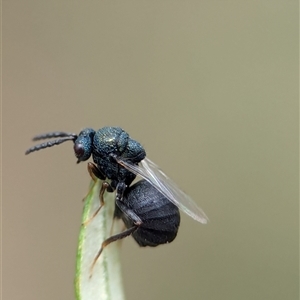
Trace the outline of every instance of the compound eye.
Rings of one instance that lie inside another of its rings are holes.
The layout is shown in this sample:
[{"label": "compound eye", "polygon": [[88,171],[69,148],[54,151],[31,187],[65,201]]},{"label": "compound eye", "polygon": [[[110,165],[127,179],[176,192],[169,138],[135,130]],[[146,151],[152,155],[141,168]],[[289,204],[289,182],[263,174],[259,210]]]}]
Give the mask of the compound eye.
[{"label": "compound eye", "polygon": [[77,138],[74,142],[74,151],[75,155],[78,159],[77,163],[84,161],[90,158],[93,149],[92,144],[93,138],[95,131],[92,129],[88,128],[81,131]]},{"label": "compound eye", "polygon": [[77,139],[74,144],[74,153],[78,160],[77,163],[84,161],[90,158],[92,152],[92,148],[90,139]]},{"label": "compound eye", "polygon": [[83,157],[85,153],[85,150],[83,144],[79,143],[75,143],[74,146],[74,148],[75,156],[79,159]]}]

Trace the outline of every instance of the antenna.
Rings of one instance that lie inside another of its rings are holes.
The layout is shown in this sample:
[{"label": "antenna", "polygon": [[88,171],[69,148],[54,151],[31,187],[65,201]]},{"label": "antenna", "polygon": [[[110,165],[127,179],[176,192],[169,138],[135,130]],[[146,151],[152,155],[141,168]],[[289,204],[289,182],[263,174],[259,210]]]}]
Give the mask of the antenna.
[{"label": "antenna", "polygon": [[43,140],[44,139],[55,138],[60,137],[60,139],[58,139],[42,143],[32,147],[28,149],[25,153],[26,155],[32,152],[39,151],[39,150],[58,145],[65,142],[70,140],[74,141],[76,140],[78,136],[77,135],[73,133],[59,132],[52,132],[48,133],[35,136],[33,139],[33,141]]}]

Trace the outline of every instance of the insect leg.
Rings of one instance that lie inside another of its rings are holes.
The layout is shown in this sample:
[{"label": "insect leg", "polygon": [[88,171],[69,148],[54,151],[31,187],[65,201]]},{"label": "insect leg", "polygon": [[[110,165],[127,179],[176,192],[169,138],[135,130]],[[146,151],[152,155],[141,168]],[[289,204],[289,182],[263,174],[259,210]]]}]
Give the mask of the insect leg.
[{"label": "insect leg", "polygon": [[127,207],[124,203],[120,201],[116,201],[116,204],[118,207],[123,213],[126,217],[128,219],[133,222],[134,225],[139,226],[143,223],[140,217],[136,215],[136,213],[131,209]]},{"label": "insect leg", "polygon": [[85,226],[89,224],[95,217],[99,212],[104,205],[105,204],[104,199],[104,194],[109,185],[107,182],[103,182],[100,190],[99,196],[100,202],[100,206],[98,208],[89,219],[82,224],[83,225]]},{"label": "insect leg", "polygon": [[116,201],[122,201],[124,193],[127,187],[127,185],[123,182],[119,182],[116,187]]},{"label": "insect leg", "polygon": [[124,203],[120,201],[116,201],[116,204],[122,213],[126,215],[126,218],[130,219],[133,223],[133,226],[126,230],[118,234],[112,236],[108,238],[103,242],[99,251],[94,259],[90,271],[90,277],[92,276],[92,272],[94,267],[104,248],[108,245],[113,242],[124,238],[130,235],[139,228],[143,222],[142,221],[134,212],[134,211],[127,207]]},{"label": "insect leg", "polygon": [[132,234],[138,227],[137,225],[134,226],[118,234],[112,236],[106,239],[102,244],[100,249],[94,259],[90,269],[90,278],[92,277],[93,269],[104,248],[110,244],[111,243],[124,238]]},{"label": "insect leg", "polygon": [[106,178],[106,177],[100,169],[93,163],[89,162],[88,165],[88,171],[92,179],[95,181],[98,179],[105,180]]},{"label": "insect leg", "polygon": [[[90,176],[94,182],[90,189],[90,190],[87,194],[83,199],[82,201],[84,201],[86,199],[90,192],[94,187],[98,179],[105,180],[105,176],[99,168],[94,164],[90,162],[89,162],[87,166],[88,171]],[[100,203],[101,203],[101,199],[100,199]],[[99,194],[99,199],[100,197],[100,195]],[[101,194],[101,191],[100,192]]]}]

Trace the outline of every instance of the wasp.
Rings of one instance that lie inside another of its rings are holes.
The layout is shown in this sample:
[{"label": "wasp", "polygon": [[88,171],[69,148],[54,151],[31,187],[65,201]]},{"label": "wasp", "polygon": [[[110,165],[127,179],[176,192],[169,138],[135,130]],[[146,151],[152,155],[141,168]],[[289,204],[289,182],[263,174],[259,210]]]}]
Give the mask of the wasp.
[{"label": "wasp", "polygon": [[[27,150],[27,154],[72,140],[74,144],[74,152],[78,163],[88,160],[92,155],[93,163],[88,162],[88,172],[94,180],[99,179],[104,180],[100,193],[100,206],[93,216],[97,214],[104,204],[103,191],[115,192],[115,210],[114,217],[123,220],[126,230],[110,237],[104,241],[92,265],[94,265],[105,247],[111,243],[131,235],[140,246],[148,246],[153,247],[163,244],[172,242],[176,237],[180,223],[179,209],[197,221],[203,224],[207,224],[208,218],[202,209],[198,207],[192,199],[186,194],[154,163],[147,157],[144,149],[141,144],[130,137],[128,133],[119,127],[104,127],[96,131],[88,127],[78,134],[62,132],[52,132],[35,136],[34,141],[49,139],[55,139],[34,146]],[[138,174],[142,179],[134,184],[132,183]],[[104,181],[109,179],[110,183]]]}]

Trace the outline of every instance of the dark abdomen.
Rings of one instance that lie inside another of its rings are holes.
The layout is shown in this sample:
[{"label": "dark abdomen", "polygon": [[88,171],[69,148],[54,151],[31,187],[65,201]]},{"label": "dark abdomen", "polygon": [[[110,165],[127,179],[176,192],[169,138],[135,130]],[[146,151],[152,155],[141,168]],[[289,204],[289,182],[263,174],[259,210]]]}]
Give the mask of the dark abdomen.
[{"label": "dark abdomen", "polygon": [[[151,246],[153,247],[162,244],[172,242],[175,238],[177,234],[180,222],[180,216],[178,208],[149,183],[145,180],[141,180],[129,188],[123,198],[124,204],[130,209],[142,220],[142,224],[138,228],[132,235],[133,237],[140,246]],[[122,218],[127,228],[134,226],[133,221],[123,214]]]}]

